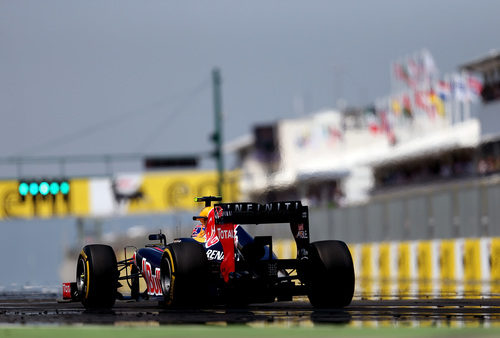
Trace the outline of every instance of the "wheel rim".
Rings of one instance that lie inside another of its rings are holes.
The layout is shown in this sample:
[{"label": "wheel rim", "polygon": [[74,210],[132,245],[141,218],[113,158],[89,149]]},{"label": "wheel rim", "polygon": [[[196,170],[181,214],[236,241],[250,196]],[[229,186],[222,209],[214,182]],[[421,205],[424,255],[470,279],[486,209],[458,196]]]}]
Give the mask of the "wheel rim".
[{"label": "wheel rim", "polygon": [[87,274],[85,260],[81,257],[80,257],[78,262],[77,269],[77,288],[80,295],[84,295],[86,287],[86,278]]},{"label": "wheel rim", "polygon": [[161,275],[161,283],[163,294],[165,295],[169,294],[171,287],[172,273],[171,264],[169,259],[165,259]]}]

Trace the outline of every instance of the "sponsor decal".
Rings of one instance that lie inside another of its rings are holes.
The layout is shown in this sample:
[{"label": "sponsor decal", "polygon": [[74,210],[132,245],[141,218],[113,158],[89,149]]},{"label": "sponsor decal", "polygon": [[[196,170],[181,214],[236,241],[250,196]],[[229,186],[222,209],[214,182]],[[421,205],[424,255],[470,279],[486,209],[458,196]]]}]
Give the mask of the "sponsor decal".
[{"label": "sponsor decal", "polygon": [[63,299],[71,299],[71,283],[63,283]]},{"label": "sponsor decal", "polygon": [[142,272],[147,284],[147,291],[148,295],[154,295],[158,296],[163,295],[160,282],[160,268],[156,268],[154,275],[152,271],[151,265],[144,257],[142,260]]},{"label": "sponsor decal", "polygon": [[234,228],[229,229],[225,229],[217,228],[218,236],[219,240],[230,239],[234,239]]},{"label": "sponsor decal", "polygon": [[220,261],[224,259],[224,252],[219,250],[214,250],[210,249],[206,251],[207,258],[210,260],[218,260]]},{"label": "sponsor decal", "polygon": [[213,209],[209,211],[206,229],[206,239],[207,237],[206,244],[206,248],[208,248],[214,245],[219,242],[219,240],[216,234],[215,227],[214,213],[215,213],[214,209]]},{"label": "sponsor decal", "polygon": [[222,226],[215,226],[215,217],[216,213],[222,212],[222,208],[216,207],[209,212],[208,217],[206,229],[206,240],[205,247],[209,248],[218,243],[219,243],[219,240],[230,239],[234,240],[236,246],[238,242],[237,229],[238,225],[228,224],[229,228]]},{"label": "sponsor decal", "polygon": [[215,217],[220,218],[218,217],[222,217],[223,213],[223,211],[222,207],[218,206],[216,206],[215,209]]},{"label": "sponsor decal", "polygon": [[[255,205],[247,204],[246,211],[252,211],[256,209],[256,211],[270,212],[275,211],[290,211],[299,209],[300,205],[302,204],[298,201],[294,202],[278,202],[263,204],[257,204]],[[235,211],[239,211],[237,210],[243,211],[244,206],[243,205],[239,205],[237,209],[235,207]]]},{"label": "sponsor decal", "polygon": [[142,175],[136,174],[129,174],[127,175],[121,175],[114,178],[111,185],[115,201],[119,203],[126,202],[136,202],[140,200],[144,199],[144,194],[141,187],[142,183]]},{"label": "sponsor decal", "polygon": [[217,211],[214,218],[219,219],[225,217],[231,216],[235,213],[249,213],[258,212],[265,213],[280,212],[295,211],[301,208],[301,201],[294,201],[292,202],[274,202],[265,204],[251,203],[237,203],[223,204],[224,208],[218,206],[216,207]]},{"label": "sponsor decal", "polygon": [[306,230],[304,229],[304,225],[302,224],[298,224],[298,228],[297,226],[298,231],[296,237],[296,238],[301,239],[306,239],[308,238],[308,234]]}]

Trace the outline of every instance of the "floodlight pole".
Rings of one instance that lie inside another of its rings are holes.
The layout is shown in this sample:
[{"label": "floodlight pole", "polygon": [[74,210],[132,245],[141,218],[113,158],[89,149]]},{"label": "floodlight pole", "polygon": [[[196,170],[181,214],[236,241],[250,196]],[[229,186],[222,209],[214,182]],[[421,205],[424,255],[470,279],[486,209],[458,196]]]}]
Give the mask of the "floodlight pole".
[{"label": "floodlight pole", "polygon": [[224,178],[224,163],[222,146],[223,142],[222,117],[222,97],[221,82],[220,70],[217,68],[212,69],[213,95],[214,108],[215,120],[215,131],[212,136],[215,146],[214,156],[217,162],[217,170],[218,174],[217,187],[217,192],[219,196],[222,196],[222,189]]}]

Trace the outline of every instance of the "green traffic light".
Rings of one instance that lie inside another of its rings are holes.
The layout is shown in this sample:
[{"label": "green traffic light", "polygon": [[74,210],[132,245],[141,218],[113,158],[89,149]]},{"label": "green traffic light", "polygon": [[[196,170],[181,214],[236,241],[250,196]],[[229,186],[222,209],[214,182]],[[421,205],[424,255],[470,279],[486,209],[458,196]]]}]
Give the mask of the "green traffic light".
[{"label": "green traffic light", "polygon": [[39,190],[39,186],[38,183],[34,182],[33,182],[29,184],[29,193],[34,196],[38,194]]},{"label": "green traffic light", "polygon": [[49,183],[44,181],[40,183],[39,187],[39,191],[41,195],[46,196],[49,192]]},{"label": "green traffic light", "polygon": [[68,194],[70,190],[70,186],[68,182],[66,181],[64,181],[60,183],[60,191],[63,195],[67,195]]},{"label": "green traffic light", "polygon": [[25,182],[21,182],[18,187],[19,194],[22,196],[26,196],[28,194],[29,190],[29,185]]},{"label": "green traffic light", "polygon": [[51,195],[57,195],[60,189],[59,187],[59,183],[57,182],[51,182],[49,189]]}]

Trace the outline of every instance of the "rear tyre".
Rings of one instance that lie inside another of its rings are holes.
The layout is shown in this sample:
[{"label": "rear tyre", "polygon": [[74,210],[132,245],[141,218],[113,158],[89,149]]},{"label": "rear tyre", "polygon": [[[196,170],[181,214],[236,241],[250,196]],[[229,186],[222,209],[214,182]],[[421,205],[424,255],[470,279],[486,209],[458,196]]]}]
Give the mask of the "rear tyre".
[{"label": "rear tyre", "polygon": [[330,240],[311,243],[310,257],[310,264],[307,279],[309,281],[308,298],[313,306],[321,308],[328,307],[341,308],[349,305],[353,297],[355,280],[353,262],[350,252],[346,244],[342,241]]},{"label": "rear tyre", "polygon": [[114,305],[117,292],[117,281],[118,277],[117,262],[115,254],[112,248],[106,245],[95,244],[85,246],[79,256],[77,263],[77,275],[76,275],[78,291],[83,305],[88,309],[109,309]]},{"label": "rear tyre", "polygon": [[201,304],[207,297],[208,260],[206,256],[205,249],[201,244],[190,242],[180,242],[167,245],[162,256],[160,267],[160,277],[165,306],[170,307],[192,306]]}]

